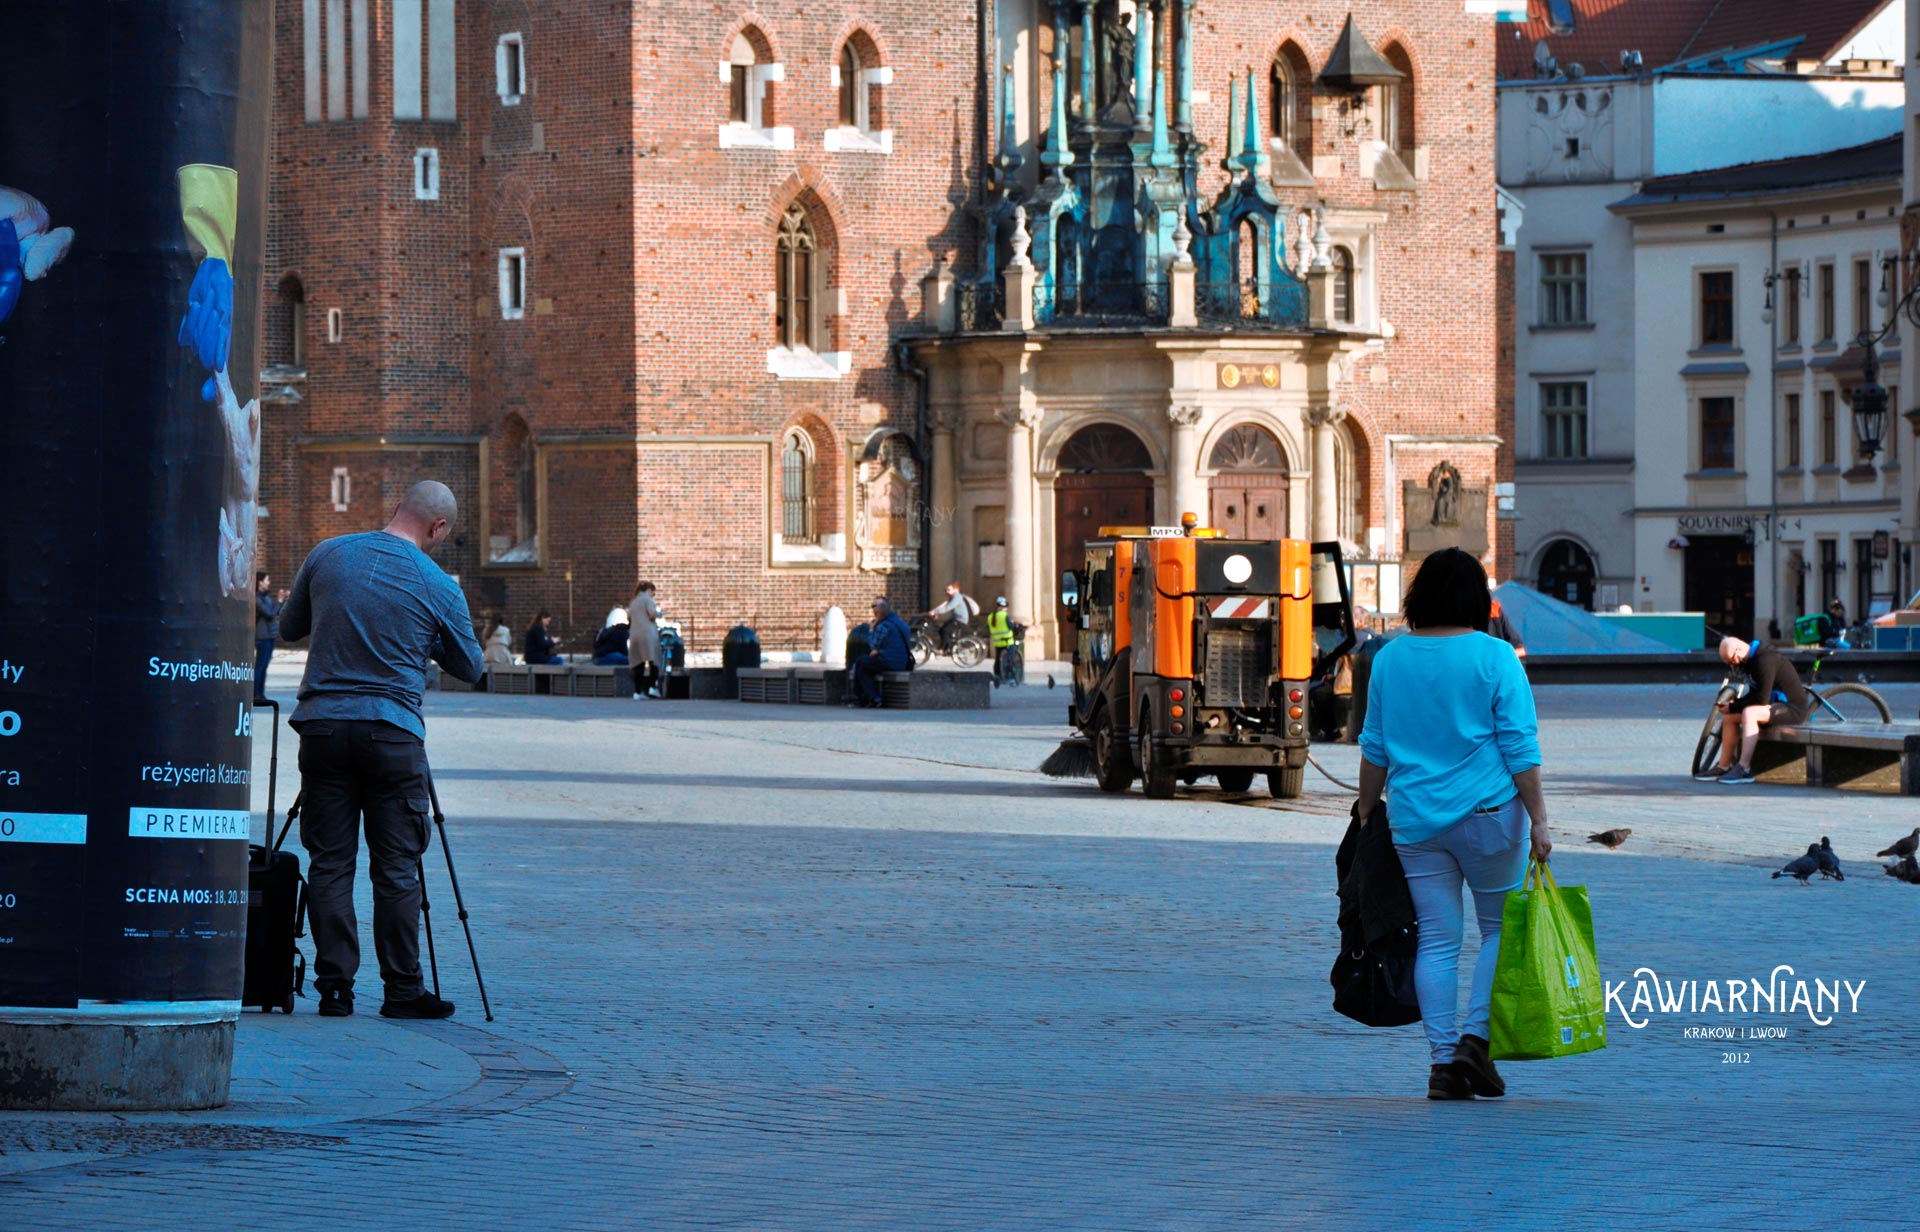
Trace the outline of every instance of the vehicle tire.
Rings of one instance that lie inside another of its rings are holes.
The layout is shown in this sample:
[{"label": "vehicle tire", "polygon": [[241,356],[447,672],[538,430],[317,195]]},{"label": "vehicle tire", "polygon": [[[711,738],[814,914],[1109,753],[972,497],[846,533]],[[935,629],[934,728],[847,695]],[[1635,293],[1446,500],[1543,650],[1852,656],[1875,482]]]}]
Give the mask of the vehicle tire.
[{"label": "vehicle tire", "polygon": [[1272,797],[1278,799],[1297,799],[1303,792],[1306,766],[1296,767],[1282,767],[1267,774],[1269,791]]},{"label": "vehicle tire", "polygon": [[[1841,712],[1844,720],[1867,721],[1869,709],[1876,714],[1880,722],[1889,724],[1892,720],[1892,712],[1887,702],[1878,692],[1865,684],[1846,682],[1821,687],[1814,693],[1817,697]],[[1864,704],[1853,704],[1843,707],[1836,703],[1835,698],[1860,698]],[[1819,713],[1819,707],[1816,703],[1815,713]]]},{"label": "vehicle tire", "polygon": [[1736,694],[1732,686],[1724,684],[1716,695],[1714,705],[1709,711],[1695,748],[1689,770],[1690,775],[1705,772],[1717,763],[1719,754],[1721,726],[1726,717],[1719,712],[1718,707],[1721,702],[1731,700]]},{"label": "vehicle tire", "polygon": [[911,651],[916,667],[924,667],[934,655],[934,644],[927,636],[921,633],[915,633],[912,638],[911,645]]},{"label": "vehicle tire", "polygon": [[952,657],[957,666],[964,669],[971,668],[977,665],[987,657],[987,647],[977,636],[963,635],[955,640],[952,650]]},{"label": "vehicle tire", "polygon": [[1138,732],[1141,768],[1140,775],[1144,793],[1151,799],[1168,799],[1174,797],[1176,784],[1176,772],[1172,766],[1158,764],[1152,752],[1150,717],[1143,705]]},{"label": "vehicle tire", "polygon": [[1254,776],[1254,770],[1250,768],[1237,767],[1217,770],[1215,776],[1219,786],[1223,791],[1231,793],[1244,793],[1250,790]]},{"label": "vehicle tire", "polygon": [[1101,791],[1115,794],[1127,792],[1136,776],[1126,734],[1118,729],[1108,708],[1101,706],[1092,725],[1092,740],[1095,762],[1095,776]]}]

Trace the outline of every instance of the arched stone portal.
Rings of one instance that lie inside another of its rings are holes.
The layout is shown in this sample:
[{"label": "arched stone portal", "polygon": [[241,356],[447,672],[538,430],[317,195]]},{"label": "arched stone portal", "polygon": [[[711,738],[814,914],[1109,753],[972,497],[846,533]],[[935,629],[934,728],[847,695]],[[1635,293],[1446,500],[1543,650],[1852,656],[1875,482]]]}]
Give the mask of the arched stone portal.
[{"label": "arched stone portal", "polygon": [[[1060,450],[1054,487],[1056,555],[1055,578],[1064,570],[1080,568],[1084,543],[1096,537],[1101,526],[1149,524],[1153,516],[1153,460],[1147,447],[1133,432],[1117,424],[1093,424],[1075,433]],[[1061,622],[1061,655],[1071,655],[1076,631],[1070,622]]]},{"label": "arched stone portal", "polygon": [[1592,557],[1586,549],[1571,539],[1554,540],[1542,551],[1537,578],[1539,592],[1579,608],[1591,610],[1593,606],[1595,567]]},{"label": "arched stone portal", "polygon": [[1216,443],[1209,458],[1210,525],[1235,538],[1276,539],[1285,537],[1288,531],[1289,468],[1280,443],[1274,435],[1256,424],[1244,423],[1228,429]]}]

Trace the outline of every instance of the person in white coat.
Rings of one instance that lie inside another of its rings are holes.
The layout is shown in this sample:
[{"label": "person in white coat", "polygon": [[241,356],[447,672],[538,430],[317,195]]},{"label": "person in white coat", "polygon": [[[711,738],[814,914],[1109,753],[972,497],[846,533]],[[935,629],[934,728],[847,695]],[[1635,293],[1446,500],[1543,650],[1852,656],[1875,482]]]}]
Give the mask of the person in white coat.
[{"label": "person in white coat", "polygon": [[628,654],[633,673],[636,697],[660,697],[659,684],[661,651],[659,626],[661,611],[655,597],[655,586],[649,581],[641,581],[628,608],[630,628]]}]

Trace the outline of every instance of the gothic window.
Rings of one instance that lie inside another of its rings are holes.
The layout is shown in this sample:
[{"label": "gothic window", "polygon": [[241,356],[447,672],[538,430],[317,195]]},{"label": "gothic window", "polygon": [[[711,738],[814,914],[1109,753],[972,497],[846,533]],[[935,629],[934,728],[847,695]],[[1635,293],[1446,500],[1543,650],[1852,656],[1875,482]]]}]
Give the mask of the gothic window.
[{"label": "gothic window", "polygon": [[498,261],[499,299],[502,318],[509,320],[523,319],[526,300],[526,258],[524,248],[501,248]]},{"label": "gothic window", "polygon": [[781,453],[781,505],[782,539],[788,543],[813,543],[817,538],[814,518],[815,502],[815,463],[811,438],[797,427],[787,434]]},{"label": "gothic window", "polygon": [[862,65],[853,43],[850,39],[842,48],[840,60],[839,118],[841,125],[861,130],[865,130],[865,103],[861,77]]},{"label": "gothic window", "polygon": [[306,121],[361,119],[368,117],[371,16],[368,0],[307,0],[303,5],[303,57]]},{"label": "gothic window", "polygon": [[816,313],[817,243],[813,228],[803,207],[797,204],[788,207],[782,219],[776,242],[776,339],[779,345],[791,349],[819,349],[816,345]]},{"label": "gothic window", "polygon": [[1350,250],[1343,246],[1336,246],[1331,253],[1332,275],[1332,307],[1334,320],[1341,324],[1353,324],[1355,320],[1355,282],[1354,259]]},{"label": "gothic window", "polygon": [[735,36],[729,51],[729,121],[755,128],[762,127],[760,102],[753,73],[756,59],[753,47],[745,35]]},{"label": "gothic window", "polygon": [[1390,151],[1403,152],[1412,150],[1416,146],[1415,119],[1416,85],[1411,57],[1399,43],[1389,43],[1381,54],[1393,68],[1404,74],[1402,80],[1394,84],[1378,86],[1378,138]]},{"label": "gothic window", "polygon": [[1311,166],[1312,148],[1312,71],[1304,52],[1290,39],[1280,49],[1270,69],[1271,100],[1269,118],[1270,139],[1274,147],[1289,149],[1305,164]]},{"label": "gothic window", "polygon": [[455,79],[456,47],[455,0],[393,0],[391,39],[394,71],[393,104],[396,119],[450,121],[456,118],[457,84]]}]

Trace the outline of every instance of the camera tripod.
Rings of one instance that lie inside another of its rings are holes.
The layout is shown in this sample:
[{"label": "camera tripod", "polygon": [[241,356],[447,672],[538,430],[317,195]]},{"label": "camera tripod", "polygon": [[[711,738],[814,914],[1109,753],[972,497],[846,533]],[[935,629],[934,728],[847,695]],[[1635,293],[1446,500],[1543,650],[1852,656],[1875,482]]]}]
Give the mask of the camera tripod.
[{"label": "camera tripod", "polygon": [[[427,780],[432,815],[446,861],[459,919],[462,924],[482,1003],[486,1022],[494,1021],[481,973],[468,914],[462,896],[450,849],[446,840],[445,817],[430,773]],[[417,859],[421,892],[421,906],[435,998],[440,997],[440,984],[431,923],[431,912],[422,860]]]}]

